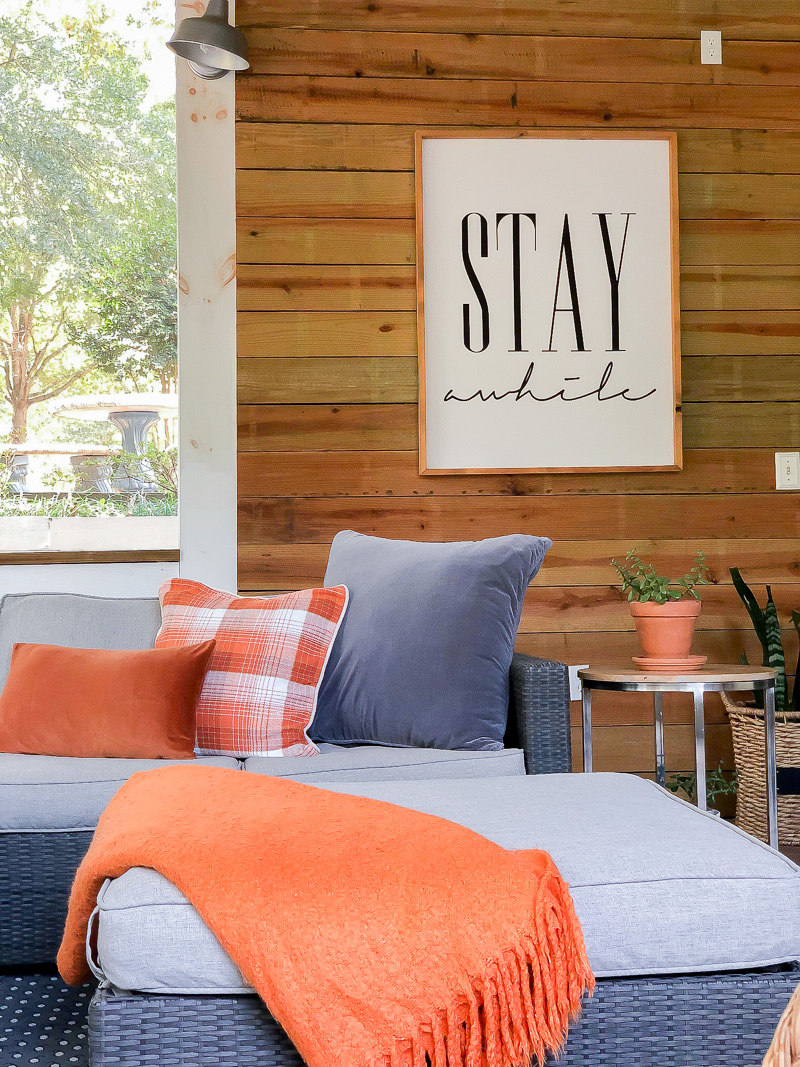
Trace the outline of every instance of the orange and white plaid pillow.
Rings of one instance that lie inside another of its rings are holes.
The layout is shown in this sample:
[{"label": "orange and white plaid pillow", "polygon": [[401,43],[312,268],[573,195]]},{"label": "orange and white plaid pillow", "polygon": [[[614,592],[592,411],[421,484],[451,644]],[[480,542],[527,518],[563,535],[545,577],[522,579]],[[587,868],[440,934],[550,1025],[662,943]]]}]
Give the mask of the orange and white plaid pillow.
[{"label": "orange and white plaid pillow", "polygon": [[213,639],[217,642],[210,661],[197,708],[197,752],[204,754],[221,754],[239,757],[314,755],[319,751],[306,734],[315,714],[320,683],[349,598],[346,586],[313,589],[266,598],[239,597],[186,579],[168,579],[159,590],[163,621],[155,642],[156,647],[176,647]]}]

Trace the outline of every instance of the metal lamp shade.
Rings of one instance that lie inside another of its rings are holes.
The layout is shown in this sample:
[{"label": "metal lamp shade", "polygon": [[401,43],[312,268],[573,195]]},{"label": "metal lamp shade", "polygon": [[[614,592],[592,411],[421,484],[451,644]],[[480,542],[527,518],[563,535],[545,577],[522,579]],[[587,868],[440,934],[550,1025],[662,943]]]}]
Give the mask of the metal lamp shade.
[{"label": "metal lamp shade", "polygon": [[211,80],[222,77],[230,71],[244,70],[249,67],[247,56],[247,42],[243,33],[228,23],[228,0],[210,0],[203,16],[187,18],[181,21],[167,45],[175,53],[188,61],[190,68],[200,77]]}]

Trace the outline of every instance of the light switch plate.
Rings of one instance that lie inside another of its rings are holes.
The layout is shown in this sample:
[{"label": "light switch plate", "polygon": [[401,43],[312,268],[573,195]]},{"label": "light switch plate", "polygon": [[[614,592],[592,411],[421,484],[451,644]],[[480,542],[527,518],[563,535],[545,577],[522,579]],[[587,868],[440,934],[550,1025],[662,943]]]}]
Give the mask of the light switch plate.
[{"label": "light switch plate", "polygon": [[701,31],[701,62],[704,64],[722,64],[722,38],[721,31],[709,31]]},{"label": "light switch plate", "polygon": [[800,490],[800,452],[775,452],[776,490]]},{"label": "light switch plate", "polygon": [[575,701],[582,699],[582,684],[577,672],[588,668],[590,664],[581,664],[577,665],[568,665],[569,678],[570,700]]}]

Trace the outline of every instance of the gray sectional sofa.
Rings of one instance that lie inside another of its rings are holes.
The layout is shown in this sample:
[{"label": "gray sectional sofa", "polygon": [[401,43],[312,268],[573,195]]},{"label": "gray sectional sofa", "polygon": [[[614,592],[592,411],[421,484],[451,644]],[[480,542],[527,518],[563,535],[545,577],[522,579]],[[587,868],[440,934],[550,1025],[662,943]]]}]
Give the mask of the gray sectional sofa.
[{"label": "gray sectional sofa", "polygon": [[[651,782],[620,774],[571,775],[567,678],[565,665],[518,656],[512,665],[509,748],[487,753],[329,746],[315,758],[227,760],[244,773],[279,774],[337,791],[382,799],[458,821],[509,848],[547,848],[571,886],[599,987],[569,1036],[561,1065],[604,1067],[757,1067],[783,1008],[800,977],[800,871],[793,863],[724,822],[683,803]],[[95,969],[99,982],[90,1013],[92,1067],[266,1067],[302,1067],[294,1048],[186,899],[156,872],[137,868],[103,886],[97,908]],[[120,784],[149,761],[61,759],[0,753],[0,966],[50,962],[59,940],[69,882],[105,804]],[[143,647],[151,643],[158,625],[157,602],[35,595],[5,598],[0,607],[0,682],[14,641],[26,640],[99,647]]]},{"label": "gray sectional sofa", "polygon": [[[112,796],[133,773],[170,762],[161,760],[84,759],[0,753],[0,968],[52,964],[61,938],[70,885],[75,871],[90,842],[97,820]],[[570,766],[567,674],[564,665],[517,655],[511,668],[511,709],[508,747],[500,751],[455,751],[323,745],[321,755],[308,760],[253,759],[246,762],[224,757],[201,757],[195,765],[215,765],[289,775],[311,781],[354,782],[399,779],[493,777],[566,769]],[[111,599],[76,594],[6,595],[0,602],[0,688],[6,679],[14,642],[36,642],[78,647],[118,649],[151,647],[161,622],[158,599]]]}]

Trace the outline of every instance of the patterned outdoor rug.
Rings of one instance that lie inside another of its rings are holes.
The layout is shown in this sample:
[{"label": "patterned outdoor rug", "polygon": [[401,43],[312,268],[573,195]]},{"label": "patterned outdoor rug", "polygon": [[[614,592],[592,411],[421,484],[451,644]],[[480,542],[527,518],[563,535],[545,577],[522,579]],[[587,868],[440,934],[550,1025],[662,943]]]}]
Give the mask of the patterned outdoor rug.
[{"label": "patterned outdoor rug", "polygon": [[93,989],[88,986],[77,989],[68,988],[57,976],[30,975],[17,977],[0,975],[0,1067],[88,1067],[87,1012]]}]

